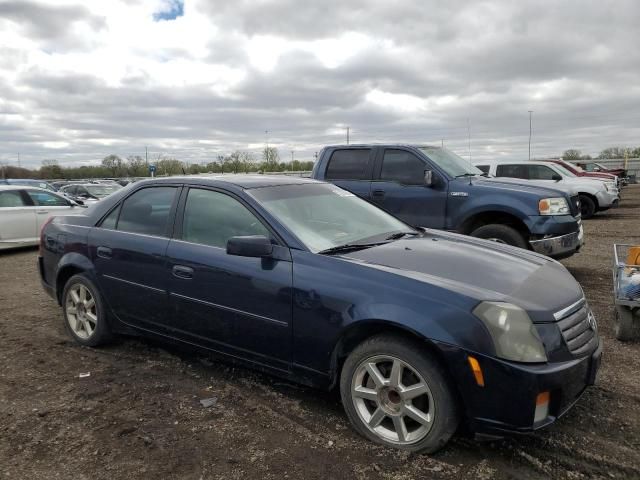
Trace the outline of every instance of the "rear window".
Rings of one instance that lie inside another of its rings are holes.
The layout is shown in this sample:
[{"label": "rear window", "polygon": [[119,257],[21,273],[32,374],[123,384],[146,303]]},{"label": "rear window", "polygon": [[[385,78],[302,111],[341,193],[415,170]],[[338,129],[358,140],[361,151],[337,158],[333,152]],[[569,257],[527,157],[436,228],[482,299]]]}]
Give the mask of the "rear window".
[{"label": "rear window", "polygon": [[17,207],[21,207],[26,205],[22,196],[19,191],[0,191],[0,208]]},{"label": "rear window", "polygon": [[506,177],[527,179],[527,173],[526,169],[524,165],[498,165],[496,171],[496,177]]},{"label": "rear window", "polygon": [[[116,229],[120,231],[157,236],[167,236],[168,232],[168,221],[170,216],[170,212],[177,189],[174,187],[153,187],[143,189],[135,193],[125,200],[121,208],[121,211],[117,223]],[[107,225],[106,227],[103,222],[103,227],[108,228],[113,224],[109,215],[105,221]]]},{"label": "rear window", "polygon": [[370,179],[370,149],[346,149],[344,150],[335,150],[331,157],[326,172],[326,179],[339,179],[366,180]]},{"label": "rear window", "polygon": [[489,175],[490,167],[489,165],[476,165],[476,169],[477,168],[483,172],[484,173]]}]

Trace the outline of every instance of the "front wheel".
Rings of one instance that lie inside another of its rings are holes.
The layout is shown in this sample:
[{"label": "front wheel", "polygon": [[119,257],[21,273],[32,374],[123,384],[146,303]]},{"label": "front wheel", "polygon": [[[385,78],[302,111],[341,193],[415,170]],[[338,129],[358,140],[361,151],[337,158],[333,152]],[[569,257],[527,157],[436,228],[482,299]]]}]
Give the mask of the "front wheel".
[{"label": "front wheel", "polygon": [[582,219],[588,219],[594,216],[596,212],[596,205],[592,198],[588,196],[584,195],[579,196],[581,211],[581,215]]},{"label": "front wheel", "polygon": [[439,363],[424,347],[400,337],[382,335],[366,340],[351,353],[343,366],[340,385],[342,402],[348,417],[356,431],[373,442],[409,451],[432,453],[443,447],[454,433],[459,422],[457,403],[445,372]]},{"label": "front wheel", "polygon": [[97,288],[85,274],[78,274],[71,277],[66,284],[63,292],[62,303],[66,328],[70,335],[80,344],[91,347],[106,343],[112,338],[107,319],[107,314],[101,297]]},{"label": "front wheel", "polygon": [[480,227],[471,232],[471,236],[489,240],[525,249],[527,249],[527,242],[521,233],[509,226],[500,224],[488,224]]},{"label": "front wheel", "polygon": [[640,332],[640,324],[636,323],[632,309],[623,306],[617,305],[616,304],[615,311],[614,333],[617,340],[624,341],[630,341],[636,338],[636,337]]}]

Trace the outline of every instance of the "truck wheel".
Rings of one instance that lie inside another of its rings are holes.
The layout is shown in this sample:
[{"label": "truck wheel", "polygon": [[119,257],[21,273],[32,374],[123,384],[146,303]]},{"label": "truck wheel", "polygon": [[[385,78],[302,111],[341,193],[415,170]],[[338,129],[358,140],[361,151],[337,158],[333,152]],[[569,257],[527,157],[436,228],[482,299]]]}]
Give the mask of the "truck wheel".
[{"label": "truck wheel", "polygon": [[632,341],[640,331],[640,326],[634,324],[634,318],[632,310],[623,306],[617,305],[615,308],[615,313],[614,332],[617,339],[621,341]]},{"label": "truck wheel", "polygon": [[496,224],[490,224],[478,228],[471,233],[471,236],[506,244],[520,248],[527,249],[527,243],[522,234],[513,228],[506,225]]},{"label": "truck wheel", "polygon": [[112,337],[107,318],[107,312],[99,292],[91,280],[85,274],[78,274],[71,277],[65,285],[62,297],[62,303],[66,329],[69,333],[79,344],[92,347],[107,343]]},{"label": "truck wheel", "polygon": [[342,402],[346,413],[355,430],[364,437],[376,443],[412,452],[433,453],[444,446],[456,430],[459,422],[458,406],[446,373],[435,357],[423,346],[401,337],[390,335],[379,335],[366,340],[354,349],[345,362],[341,373],[340,388]]},{"label": "truck wheel", "polygon": [[585,195],[579,195],[580,204],[581,208],[581,215],[583,219],[587,219],[593,217],[596,212],[596,206],[594,201],[589,197]]}]

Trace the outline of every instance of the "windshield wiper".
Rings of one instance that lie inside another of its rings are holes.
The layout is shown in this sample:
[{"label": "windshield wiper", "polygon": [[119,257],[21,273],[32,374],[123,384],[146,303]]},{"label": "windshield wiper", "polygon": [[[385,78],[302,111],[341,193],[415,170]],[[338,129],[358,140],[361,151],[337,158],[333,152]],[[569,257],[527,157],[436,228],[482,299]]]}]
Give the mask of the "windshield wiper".
[{"label": "windshield wiper", "polygon": [[419,233],[417,232],[398,232],[391,235],[387,237],[386,236],[386,240],[396,240],[401,238],[407,235],[413,235],[411,236],[419,235]]},{"label": "windshield wiper", "polygon": [[474,177],[478,175],[479,174],[472,173],[468,173],[468,172],[463,174],[457,175],[453,178],[470,177]]},{"label": "windshield wiper", "polygon": [[382,245],[389,242],[378,242],[376,243],[372,243],[350,244],[346,244],[330,248],[316,252],[319,254],[326,254],[343,253],[351,251],[355,251]]}]

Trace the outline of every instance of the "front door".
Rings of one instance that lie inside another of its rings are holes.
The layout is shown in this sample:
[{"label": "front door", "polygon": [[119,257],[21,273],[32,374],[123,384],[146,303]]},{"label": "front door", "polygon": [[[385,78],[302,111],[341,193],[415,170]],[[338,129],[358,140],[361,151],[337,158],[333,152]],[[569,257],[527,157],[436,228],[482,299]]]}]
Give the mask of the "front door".
[{"label": "front door", "polygon": [[[274,236],[253,211],[235,197],[222,191],[197,188],[191,188],[186,197],[178,239],[171,240],[168,247],[166,273],[169,285],[171,314],[167,319],[168,326],[180,338],[215,350],[249,359],[257,363],[283,369],[288,369],[291,354],[292,276],[292,264],[286,247],[279,245]],[[229,237],[262,234],[273,240],[275,255],[271,258],[253,258],[230,255],[225,251]]]},{"label": "front door", "polygon": [[438,178],[434,170],[435,183],[430,187],[424,186],[424,171],[434,169],[423,159],[418,157],[412,152],[400,149],[386,148],[383,152],[376,168],[376,178],[371,186],[371,197],[373,202],[412,226],[435,228],[441,229],[445,227],[445,221],[447,194],[446,182]]},{"label": "front door", "polygon": [[89,253],[96,271],[97,279],[105,298],[118,319],[124,323],[148,330],[157,331],[162,330],[167,313],[168,301],[165,272],[166,252],[173,224],[173,217],[179,188],[170,186],[144,188],[135,192],[109,213],[99,226],[92,229],[89,235]]}]

